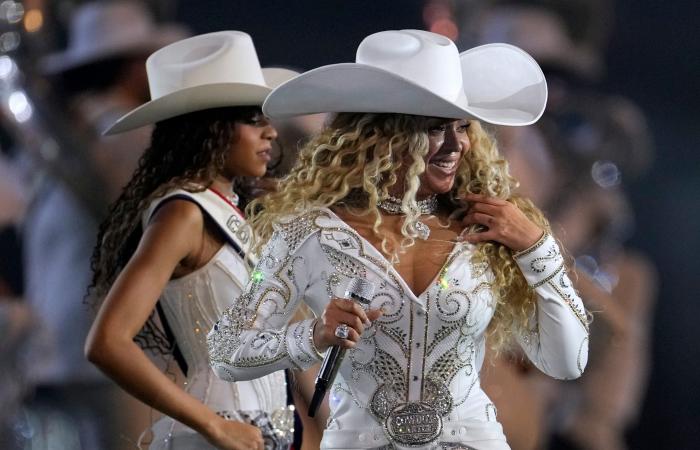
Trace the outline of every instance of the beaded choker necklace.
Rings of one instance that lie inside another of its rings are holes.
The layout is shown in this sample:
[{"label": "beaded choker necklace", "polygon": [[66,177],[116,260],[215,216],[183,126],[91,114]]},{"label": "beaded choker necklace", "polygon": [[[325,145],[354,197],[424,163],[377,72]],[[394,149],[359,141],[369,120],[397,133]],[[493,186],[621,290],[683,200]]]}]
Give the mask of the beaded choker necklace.
[{"label": "beaded choker necklace", "polygon": [[[392,196],[391,195],[377,204],[378,208],[387,213],[392,215],[403,214],[401,207],[401,200]],[[418,210],[422,214],[435,214],[438,209],[438,203],[437,196],[433,195],[423,200],[417,201]],[[430,228],[424,223],[418,220],[415,224],[415,230],[418,234],[418,237],[424,240],[427,240],[430,234]]]},{"label": "beaded choker necklace", "polygon": [[[389,214],[402,214],[403,212],[401,208],[402,200],[392,196],[389,196],[377,204],[378,208]],[[419,210],[421,214],[435,214],[438,209],[438,203],[437,196],[433,195],[425,199],[416,202]]]}]

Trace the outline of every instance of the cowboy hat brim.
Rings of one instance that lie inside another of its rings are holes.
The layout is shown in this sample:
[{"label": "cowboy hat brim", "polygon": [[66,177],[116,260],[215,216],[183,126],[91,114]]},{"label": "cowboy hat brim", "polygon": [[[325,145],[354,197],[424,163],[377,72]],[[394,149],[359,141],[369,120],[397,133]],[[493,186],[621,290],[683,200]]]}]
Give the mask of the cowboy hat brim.
[{"label": "cowboy hat brim", "polygon": [[238,106],[261,105],[268,94],[272,91],[274,87],[298,74],[291,70],[279,68],[263,68],[262,72],[268,86],[246,83],[215,83],[196,86],[179,90],[150,101],[134,109],[120,118],[102,133],[108,135],[116,134],[184,114],[213,108]]},{"label": "cowboy hat brim", "polygon": [[528,125],[538,120],[546,106],[547,90],[544,75],[535,61],[526,52],[507,44],[489,44],[474,48],[461,54],[463,82],[466,98],[447,99],[420,85],[395,73],[370,65],[355,63],[344,63],[325,66],[306,72],[279,86],[267,97],[262,110],[270,118],[280,118],[326,112],[398,113],[447,118],[474,118],[497,125]]}]

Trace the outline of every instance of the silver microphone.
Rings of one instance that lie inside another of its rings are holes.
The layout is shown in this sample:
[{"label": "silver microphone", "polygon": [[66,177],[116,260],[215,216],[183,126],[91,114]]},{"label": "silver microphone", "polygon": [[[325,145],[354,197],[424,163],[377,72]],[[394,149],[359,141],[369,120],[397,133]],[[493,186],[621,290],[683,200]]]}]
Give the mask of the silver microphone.
[{"label": "silver microphone", "polygon": [[[334,379],[341,364],[345,352],[345,348],[338,346],[332,346],[325,354],[323,361],[315,382],[315,390],[311,401],[309,405],[308,414],[310,417],[314,417],[317,409],[324,397],[327,390],[332,384]],[[351,279],[345,292],[344,297],[360,304],[365,310],[369,305],[375,290],[375,285],[364,278],[355,277]]]},{"label": "silver microphone", "polygon": [[363,308],[368,308],[375,290],[375,285],[371,282],[363,278],[356,277],[351,279],[345,292],[345,297],[360,303]]}]

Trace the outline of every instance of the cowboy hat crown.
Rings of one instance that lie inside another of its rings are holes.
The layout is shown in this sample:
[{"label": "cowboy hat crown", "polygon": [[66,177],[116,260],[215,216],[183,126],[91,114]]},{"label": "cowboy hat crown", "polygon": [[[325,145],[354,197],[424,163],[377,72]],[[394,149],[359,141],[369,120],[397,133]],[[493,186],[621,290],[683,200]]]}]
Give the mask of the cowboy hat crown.
[{"label": "cowboy hat crown", "polygon": [[261,68],[251,37],[246,33],[238,31],[223,31],[196,36],[176,42],[153,53],[146,62],[151,100],[118,119],[104,134],[114,134],[191,112],[220,107],[260,105],[275,86],[297,74],[290,70],[278,68]]},{"label": "cowboy hat crown", "polygon": [[343,63],[320,67],[304,73],[281,85],[270,94],[263,105],[263,113],[273,118],[324,112],[363,112],[396,113],[452,118],[475,118],[497,125],[528,125],[539,119],[545,107],[547,96],[546,82],[540,67],[527,53],[516,47],[506,44],[489,44],[471,49],[460,54],[452,41],[442,35],[420,30],[391,30],[373,34],[365,38],[358,48],[355,63]]}]

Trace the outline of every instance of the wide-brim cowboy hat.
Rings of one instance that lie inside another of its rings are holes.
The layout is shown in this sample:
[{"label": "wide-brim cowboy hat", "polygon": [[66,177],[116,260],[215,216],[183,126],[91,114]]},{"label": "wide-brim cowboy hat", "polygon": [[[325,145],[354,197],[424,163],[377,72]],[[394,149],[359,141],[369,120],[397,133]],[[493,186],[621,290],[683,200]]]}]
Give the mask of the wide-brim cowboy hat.
[{"label": "wide-brim cowboy hat", "polygon": [[96,2],[86,4],[78,8],[71,18],[68,35],[69,44],[65,50],[48,55],[39,61],[39,68],[42,73],[52,75],[117,57],[147,55],[164,46],[188,36],[187,32],[183,27],[173,24],[157,25],[143,5],[130,1],[120,1],[118,2]]},{"label": "wide-brim cowboy hat", "polygon": [[326,112],[398,113],[449,118],[474,118],[497,125],[528,125],[538,120],[545,108],[547,97],[547,85],[541,69],[531,56],[519,48],[506,44],[490,44],[473,48],[460,54],[452,41],[442,35],[420,30],[381,31],[365,38],[357,49],[356,63],[344,63],[325,66],[306,72],[281,85],[270,94],[263,105],[263,113],[272,118]]},{"label": "wide-brim cowboy hat", "polygon": [[248,34],[237,31],[223,31],[196,36],[172,44],[159,50],[149,57],[146,63],[149,85],[152,100],[136,108],[123,116],[107,129],[103,134],[114,134],[129,130],[187,113],[220,107],[261,105],[268,94],[278,85],[298,74],[291,70],[280,68],[261,68],[252,40]]}]

